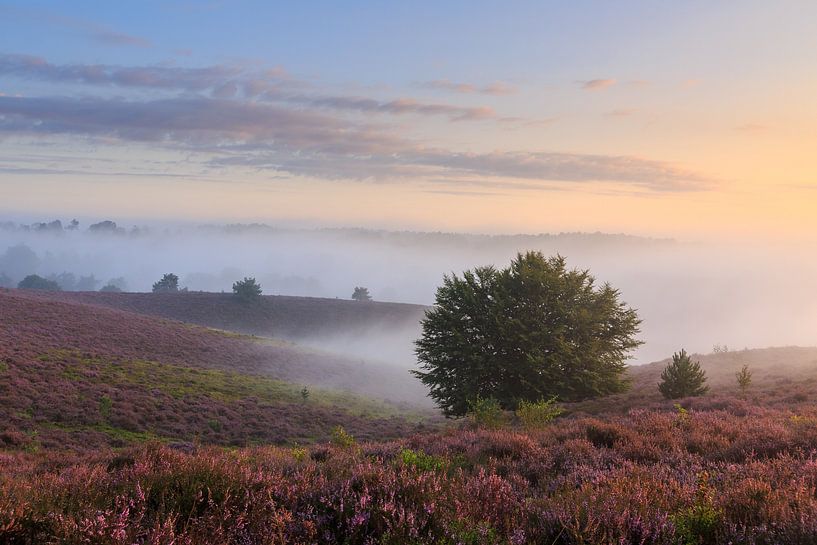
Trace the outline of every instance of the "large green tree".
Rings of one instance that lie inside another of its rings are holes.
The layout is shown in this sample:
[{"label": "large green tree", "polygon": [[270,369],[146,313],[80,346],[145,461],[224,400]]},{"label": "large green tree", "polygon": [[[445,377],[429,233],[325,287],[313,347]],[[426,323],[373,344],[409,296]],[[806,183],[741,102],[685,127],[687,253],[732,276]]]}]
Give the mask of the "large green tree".
[{"label": "large green tree", "polygon": [[567,402],[623,391],[627,385],[624,375],[628,353],[642,343],[635,338],[640,322],[635,311],[619,301],[619,292],[606,283],[598,287],[588,270],[568,269],[562,256],[546,258],[540,251],[516,255],[509,268],[479,267],[461,274],[446,276],[436,295],[436,303],[422,321],[422,337],[415,342],[420,369],[412,372],[430,388],[430,395],[448,416],[458,416],[466,413],[471,402],[478,398],[496,398],[503,408],[514,409],[521,400],[533,401],[557,396]]}]

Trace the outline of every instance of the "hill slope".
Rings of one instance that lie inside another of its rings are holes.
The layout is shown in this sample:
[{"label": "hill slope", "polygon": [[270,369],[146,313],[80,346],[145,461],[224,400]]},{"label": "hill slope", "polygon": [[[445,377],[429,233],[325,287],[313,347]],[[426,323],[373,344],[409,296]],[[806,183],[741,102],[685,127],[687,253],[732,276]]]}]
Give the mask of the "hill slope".
[{"label": "hill slope", "polygon": [[243,333],[293,339],[340,334],[360,334],[374,329],[385,330],[415,327],[423,316],[426,306],[383,302],[361,302],[337,299],[287,296],[263,296],[256,304],[246,305],[237,300],[232,294],[195,292],[169,294],[139,293],[61,292],[50,296],[61,300],[79,302],[161,317]]},{"label": "hill slope", "polygon": [[[814,389],[817,384],[817,347],[773,347],[703,355],[693,353],[692,360],[699,361],[706,374],[710,392],[704,396],[680,401],[685,407],[702,409],[723,408],[739,394],[735,374],[746,364],[752,373],[752,381],[747,398],[752,404],[773,407],[790,407],[809,403],[817,399]],[[671,359],[667,359],[649,364],[629,367],[628,372],[632,387],[626,393],[570,405],[572,410],[594,413],[621,413],[633,408],[671,407],[676,401],[664,400],[656,387],[661,380],[661,373]]]},{"label": "hill slope", "polygon": [[[377,438],[402,434],[412,427],[407,421],[394,417],[403,411],[393,403],[371,401],[360,396],[406,400],[413,381],[405,371],[378,368],[270,339],[256,339],[129,312],[68,301],[52,294],[0,289],[0,400],[0,419],[5,423],[1,443],[45,447],[111,445],[153,437],[224,444],[297,441],[326,438],[333,425],[342,425],[362,437]],[[313,385],[306,401],[299,395],[303,384]],[[343,387],[360,395],[315,387]]]}]

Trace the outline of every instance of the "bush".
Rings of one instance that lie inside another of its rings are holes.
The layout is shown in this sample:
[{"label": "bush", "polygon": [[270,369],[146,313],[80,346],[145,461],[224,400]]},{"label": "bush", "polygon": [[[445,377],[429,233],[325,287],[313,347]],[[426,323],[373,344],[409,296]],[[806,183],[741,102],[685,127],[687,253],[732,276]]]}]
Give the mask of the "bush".
[{"label": "bush", "polygon": [[409,449],[403,449],[400,453],[400,459],[404,465],[416,468],[421,471],[441,471],[445,470],[448,464],[444,458],[436,456],[429,455],[421,451],[417,451]]},{"label": "bush", "polygon": [[345,430],[342,426],[339,425],[332,429],[331,442],[335,445],[345,449],[348,449],[356,445],[356,441],[354,437]]},{"label": "bush", "polygon": [[743,365],[740,371],[736,373],[736,378],[740,392],[741,396],[745,397],[751,384],[752,380],[752,372],[749,370],[748,365]]},{"label": "bush", "polygon": [[353,300],[360,301],[368,301],[372,300],[372,298],[367,287],[355,287],[353,293],[351,297]]},{"label": "bush", "polygon": [[485,398],[477,396],[469,405],[470,409],[468,415],[475,424],[479,427],[494,429],[500,428],[503,424],[505,420],[505,415],[499,402],[494,398],[489,397]]},{"label": "bush", "polygon": [[556,405],[556,396],[546,400],[542,400],[535,402],[531,402],[523,400],[519,403],[515,414],[525,428],[530,429],[542,428],[565,411]]},{"label": "bush", "polygon": [[706,374],[701,368],[699,362],[693,362],[684,349],[672,355],[672,360],[663,371],[661,375],[662,381],[658,387],[663,396],[668,399],[676,399],[684,397],[704,395],[710,389],[706,385]]},{"label": "bush", "polygon": [[117,293],[122,292],[122,289],[116,285],[109,283],[98,290],[101,292],[110,292]]},{"label": "bush", "polygon": [[255,278],[249,277],[245,277],[243,280],[237,281],[232,285],[233,295],[243,302],[251,302],[260,299],[262,292],[262,287],[256,282]]},{"label": "bush", "polygon": [[178,276],[172,273],[166,273],[160,280],[153,284],[152,289],[153,293],[172,293],[180,291],[178,285],[179,280]]},{"label": "bush", "polygon": [[26,276],[23,280],[18,283],[18,288],[23,289],[45,290],[50,291],[61,291],[60,285],[55,281],[46,279],[38,275],[35,274]]}]

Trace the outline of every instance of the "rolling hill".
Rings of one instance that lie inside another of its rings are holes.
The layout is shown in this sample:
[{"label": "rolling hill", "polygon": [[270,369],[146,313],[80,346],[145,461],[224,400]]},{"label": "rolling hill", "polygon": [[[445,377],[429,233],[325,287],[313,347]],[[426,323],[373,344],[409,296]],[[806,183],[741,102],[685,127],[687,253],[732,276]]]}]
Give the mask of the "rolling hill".
[{"label": "rolling hill", "polygon": [[[170,441],[196,441],[219,444],[306,442],[327,437],[334,426],[342,425],[360,437],[379,438],[405,434],[415,427],[406,417],[417,420],[419,409],[407,401],[422,393],[419,383],[412,392],[412,378],[402,369],[379,367],[272,339],[252,337],[76,301],[59,294],[0,289],[0,417],[5,424],[0,443],[27,448],[116,446],[152,438]],[[300,392],[308,384],[308,395]]]},{"label": "rolling hill", "polygon": [[263,296],[256,304],[246,305],[235,299],[232,294],[199,292],[173,293],[110,293],[88,292],[55,292],[50,297],[68,302],[78,302],[160,317],[253,335],[274,336],[278,338],[293,339],[331,335],[359,335],[373,330],[382,331],[409,328],[416,328],[427,307],[419,305],[370,301],[366,302],[324,298],[285,296]]}]

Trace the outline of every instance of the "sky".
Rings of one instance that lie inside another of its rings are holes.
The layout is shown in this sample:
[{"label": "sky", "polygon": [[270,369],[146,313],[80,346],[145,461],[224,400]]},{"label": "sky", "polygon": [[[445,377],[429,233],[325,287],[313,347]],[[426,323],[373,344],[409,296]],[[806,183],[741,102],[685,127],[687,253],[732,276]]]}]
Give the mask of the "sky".
[{"label": "sky", "polygon": [[817,220],[817,3],[810,1],[621,1],[277,2],[232,1],[0,2],[0,216],[43,219],[76,217],[181,221],[263,221],[272,224],[492,232],[602,231],[685,238],[728,237],[815,238]]}]

